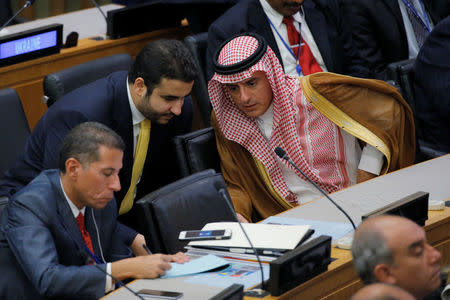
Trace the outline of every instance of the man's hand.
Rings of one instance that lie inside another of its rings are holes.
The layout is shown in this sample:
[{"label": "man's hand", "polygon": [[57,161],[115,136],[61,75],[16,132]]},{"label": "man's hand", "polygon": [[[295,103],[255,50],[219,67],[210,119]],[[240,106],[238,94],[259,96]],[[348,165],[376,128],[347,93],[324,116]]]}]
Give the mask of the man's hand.
[{"label": "man's hand", "polygon": [[161,254],[154,254],[152,255],[140,256],[134,258],[138,261],[135,265],[135,270],[136,274],[135,278],[155,278],[165,274],[165,272],[171,268],[170,261],[170,256]]},{"label": "man's hand", "polygon": [[147,251],[144,249],[142,245],[146,243],[145,240],[144,236],[141,234],[137,234],[130,247],[134,255],[137,256],[148,255]]},{"label": "man's hand", "polygon": [[249,223],[249,221],[242,216],[242,215],[238,213],[236,214],[238,219],[241,223]]},{"label": "man's hand", "polygon": [[179,252],[173,255],[169,255],[170,258],[170,262],[173,262],[177,263],[182,264],[189,261],[190,259],[187,255],[181,252]]}]

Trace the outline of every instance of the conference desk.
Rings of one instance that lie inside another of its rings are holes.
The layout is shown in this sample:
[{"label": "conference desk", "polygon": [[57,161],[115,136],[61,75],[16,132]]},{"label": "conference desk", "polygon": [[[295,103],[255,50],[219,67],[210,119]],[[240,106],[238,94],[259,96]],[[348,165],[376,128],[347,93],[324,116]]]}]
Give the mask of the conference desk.
[{"label": "conference desk", "polygon": [[[355,223],[359,224],[361,215],[385,205],[420,190],[430,193],[430,200],[447,200],[450,196],[450,154],[442,157],[418,164],[353,186],[330,195],[349,213]],[[264,300],[281,299],[322,299],[335,300],[349,299],[362,285],[353,268],[351,252],[333,247],[330,255],[336,259],[329,266],[327,271],[304,283],[278,297],[266,296]],[[184,299],[208,299],[222,289],[204,285],[196,285],[184,282],[184,278],[173,278],[169,279],[136,280],[128,285],[135,291],[144,288],[179,291],[184,292]],[[429,242],[442,253],[442,265],[450,265],[450,208],[446,207],[443,211],[429,211],[428,219],[424,228]],[[340,212],[331,204],[322,197],[313,201],[280,214],[284,217],[322,220],[326,219],[332,221],[345,221]],[[134,299],[130,293],[122,288],[104,297],[103,299]],[[245,299],[259,299],[261,298],[245,297]]]},{"label": "conference desk", "polygon": [[[106,22],[95,7],[84,10],[7,27],[11,33],[53,23],[62,23],[64,27],[64,37],[72,31],[76,31],[81,35],[77,47],[62,49],[60,53],[0,68],[0,89],[11,87],[17,91],[21,99],[30,128],[33,129],[48,107],[41,100],[43,94],[43,78],[47,75],[78,64],[106,56],[121,53],[129,53],[134,58],[144,45],[153,40],[164,38],[182,39],[190,33],[186,25],[174,28],[159,30],[115,40],[97,40],[98,37],[103,38],[106,32]],[[107,5],[105,10],[121,7],[116,5]]]}]

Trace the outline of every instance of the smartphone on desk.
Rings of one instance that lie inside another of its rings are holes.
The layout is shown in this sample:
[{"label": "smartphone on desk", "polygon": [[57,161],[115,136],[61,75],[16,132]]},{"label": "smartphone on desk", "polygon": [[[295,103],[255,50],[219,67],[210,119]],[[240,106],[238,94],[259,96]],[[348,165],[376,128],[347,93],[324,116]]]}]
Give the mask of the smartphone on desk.
[{"label": "smartphone on desk", "polygon": [[141,289],[136,293],[145,299],[168,299],[172,300],[181,298],[183,294],[184,293],[177,292],[165,291],[157,290],[145,289]]},{"label": "smartphone on desk", "polygon": [[222,230],[197,230],[185,231],[181,231],[179,235],[179,240],[185,241],[186,240],[207,240],[226,239],[230,239],[231,237],[231,229],[224,229]]}]

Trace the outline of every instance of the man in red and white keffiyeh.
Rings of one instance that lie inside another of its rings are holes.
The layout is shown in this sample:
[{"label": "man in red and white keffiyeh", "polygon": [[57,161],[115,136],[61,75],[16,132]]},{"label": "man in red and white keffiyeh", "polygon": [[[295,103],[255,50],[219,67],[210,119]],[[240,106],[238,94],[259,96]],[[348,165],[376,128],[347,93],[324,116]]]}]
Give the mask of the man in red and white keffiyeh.
[{"label": "man in red and white keffiyeh", "polygon": [[208,85],[209,93],[213,108],[212,123],[216,133],[217,145],[221,158],[223,174],[235,208],[241,220],[248,220],[264,218],[299,204],[304,203],[321,195],[302,175],[274,153],[276,147],[283,148],[296,165],[301,169],[316,183],[327,192],[332,192],[356,183],[358,175],[372,173],[369,177],[378,176],[383,162],[383,155],[376,149],[368,145],[365,150],[367,159],[360,162],[361,149],[356,138],[342,130],[313,107],[306,99],[297,78],[285,75],[282,68],[273,51],[268,47],[260,36],[252,34],[238,36],[225,42],[215,59],[216,72]]}]

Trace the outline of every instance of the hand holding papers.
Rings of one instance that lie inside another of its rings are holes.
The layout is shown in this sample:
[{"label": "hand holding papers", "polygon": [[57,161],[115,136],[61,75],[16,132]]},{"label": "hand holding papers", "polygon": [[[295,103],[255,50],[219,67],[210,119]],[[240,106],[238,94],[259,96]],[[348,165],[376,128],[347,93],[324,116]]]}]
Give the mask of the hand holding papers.
[{"label": "hand holding papers", "polygon": [[[294,249],[302,239],[307,232],[310,226],[308,225],[283,225],[263,224],[243,223],[242,225],[249,236],[256,249],[261,250],[266,250],[285,251]],[[202,230],[214,230],[226,228],[230,228],[232,232],[231,239],[225,240],[193,241],[188,244],[189,246],[202,247],[225,248],[229,249],[231,251],[236,251],[231,249],[236,248],[240,248],[244,249],[251,248],[237,222],[214,222],[204,226]]]}]

